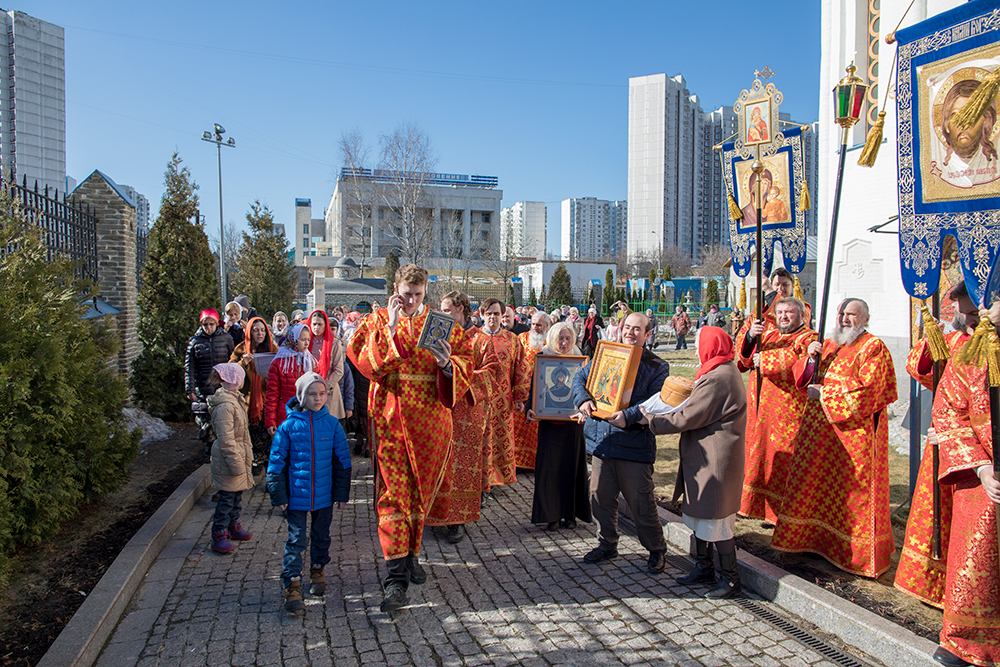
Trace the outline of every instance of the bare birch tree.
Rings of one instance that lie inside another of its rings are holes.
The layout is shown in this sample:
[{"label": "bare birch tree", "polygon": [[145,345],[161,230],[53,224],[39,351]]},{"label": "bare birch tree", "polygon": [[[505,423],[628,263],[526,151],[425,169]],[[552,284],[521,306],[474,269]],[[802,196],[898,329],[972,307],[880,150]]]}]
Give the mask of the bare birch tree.
[{"label": "bare birch tree", "polygon": [[385,206],[392,214],[393,219],[385,220],[383,225],[387,234],[395,240],[401,255],[409,261],[419,265],[429,256],[433,244],[435,223],[432,213],[432,206],[427,197],[426,186],[437,161],[437,157],[430,145],[429,137],[415,124],[409,123],[398,126],[391,134],[384,134],[379,137],[381,173],[376,174],[380,183],[379,194]]},{"label": "bare birch tree", "polygon": [[377,201],[377,189],[369,174],[364,173],[370,159],[370,150],[359,128],[342,133],[340,144],[342,163],[347,172],[340,176],[341,182],[349,186],[342,189],[346,220],[342,223],[344,254],[348,254],[350,248],[360,247],[360,277],[364,277],[365,264],[372,244],[372,223]]}]

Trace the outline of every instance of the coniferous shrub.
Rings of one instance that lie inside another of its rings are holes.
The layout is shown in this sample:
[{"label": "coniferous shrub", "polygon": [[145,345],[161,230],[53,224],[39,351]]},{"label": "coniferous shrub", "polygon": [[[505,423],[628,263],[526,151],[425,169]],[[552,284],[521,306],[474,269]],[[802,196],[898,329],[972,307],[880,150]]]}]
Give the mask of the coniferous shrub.
[{"label": "coniferous shrub", "polygon": [[184,362],[188,341],[198,328],[198,316],[203,309],[211,307],[220,311],[218,284],[208,239],[202,224],[197,219],[197,188],[178,154],[174,153],[165,173],[165,189],[158,217],[149,233],[147,258],[143,273],[143,286],[138,298],[139,317],[137,331],[144,350],[133,363],[131,380],[134,396],[139,405],[152,414],[174,420],[191,418],[190,404],[184,393]]},{"label": "coniferous shrub", "polygon": [[286,236],[274,234],[274,216],[267,206],[257,200],[252,203],[246,217],[250,233],[243,233],[241,243],[235,259],[237,270],[234,280],[234,291],[247,295],[257,312],[268,322],[276,311],[290,312],[297,280],[293,264],[288,258]]},{"label": "coniferous shrub", "polygon": [[384,267],[387,294],[391,296],[395,290],[394,281],[396,272],[400,267],[399,260],[394,251],[390,251],[386,257]]},{"label": "coniferous shrub", "polygon": [[75,279],[73,263],[63,258],[48,262],[48,251],[38,228],[23,218],[15,201],[0,188],[0,248],[4,248],[0,268],[0,378],[0,586],[11,569],[10,553],[18,544],[35,543],[52,536],[62,522],[74,516],[83,502],[116,490],[127,478],[128,469],[138,450],[139,431],[130,431],[121,412],[128,395],[126,383],[118,377],[108,360],[117,353],[119,343],[116,331],[101,319],[85,320],[83,303],[97,292]]}]

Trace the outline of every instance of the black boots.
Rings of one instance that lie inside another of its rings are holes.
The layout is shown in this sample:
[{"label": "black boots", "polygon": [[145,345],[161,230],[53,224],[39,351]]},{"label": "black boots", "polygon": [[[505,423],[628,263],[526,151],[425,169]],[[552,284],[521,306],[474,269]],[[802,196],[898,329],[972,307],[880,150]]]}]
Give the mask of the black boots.
[{"label": "black boots", "polygon": [[427,577],[426,573],[420,565],[417,556],[414,554],[409,554],[406,559],[410,582],[416,585],[420,585],[426,582]]},{"label": "black boots", "polygon": [[737,567],[737,558],[735,550],[735,540],[719,543],[719,559],[722,572],[718,584],[706,593],[705,597],[711,599],[724,599],[739,594],[742,590]]},{"label": "black boots", "polygon": [[406,592],[410,579],[410,571],[408,565],[408,557],[387,561],[387,575],[384,581],[385,596],[380,608],[382,612],[393,612],[406,605],[409,601]]},{"label": "black boots", "polygon": [[685,585],[704,583],[714,584],[716,580],[713,561],[714,553],[713,544],[695,537],[696,557],[696,563],[694,569],[688,574],[676,579],[677,583]]}]

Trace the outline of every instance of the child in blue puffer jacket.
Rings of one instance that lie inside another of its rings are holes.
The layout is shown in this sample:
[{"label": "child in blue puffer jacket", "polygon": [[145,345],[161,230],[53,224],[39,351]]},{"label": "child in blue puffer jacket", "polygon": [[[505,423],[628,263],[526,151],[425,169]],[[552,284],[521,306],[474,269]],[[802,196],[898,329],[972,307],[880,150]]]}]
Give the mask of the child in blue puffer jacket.
[{"label": "child in blue puffer jacket", "polygon": [[300,581],[303,563],[302,555],[307,543],[306,529],[307,517],[311,514],[310,547],[310,595],[321,596],[325,592],[324,567],[329,561],[330,529],[334,504],[343,509],[349,496],[351,460],[346,436],[338,420],[329,414],[325,406],[327,388],[325,380],[317,373],[307,372],[295,382],[296,396],[287,402],[287,418],[277,429],[273,437],[267,473],[267,485],[272,504],[286,512],[289,534],[282,561],[283,569],[281,577],[285,593],[284,609],[292,614],[304,611]]}]

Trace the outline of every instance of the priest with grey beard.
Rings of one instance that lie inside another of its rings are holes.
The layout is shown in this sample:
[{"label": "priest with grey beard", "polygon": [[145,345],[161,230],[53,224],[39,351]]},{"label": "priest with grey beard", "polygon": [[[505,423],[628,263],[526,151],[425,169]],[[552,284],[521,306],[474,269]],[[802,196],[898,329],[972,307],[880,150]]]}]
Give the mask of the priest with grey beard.
[{"label": "priest with grey beard", "polygon": [[777,551],[816,553],[847,572],[875,579],[889,569],[895,546],[889,511],[888,442],[887,406],[897,399],[895,373],[890,353],[882,341],[867,331],[870,316],[868,305],[861,299],[849,298],[840,303],[834,333],[821,344],[815,341],[808,346],[808,355],[793,366],[796,387],[809,398],[794,445],[785,492],[771,544]]}]

